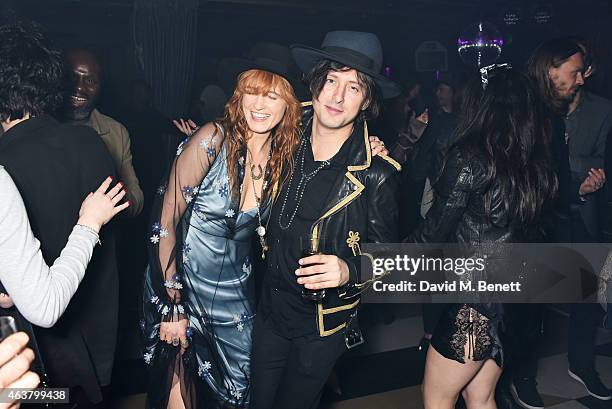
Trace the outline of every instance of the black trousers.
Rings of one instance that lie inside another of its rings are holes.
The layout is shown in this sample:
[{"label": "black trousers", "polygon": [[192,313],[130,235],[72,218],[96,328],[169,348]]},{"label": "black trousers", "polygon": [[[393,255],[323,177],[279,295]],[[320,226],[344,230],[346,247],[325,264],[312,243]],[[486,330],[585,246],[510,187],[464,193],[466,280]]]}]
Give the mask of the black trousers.
[{"label": "black trousers", "polygon": [[[585,303],[583,304],[572,304],[570,307],[570,312],[568,336],[568,360],[571,368],[584,371],[589,371],[594,370],[595,356],[595,338],[597,326],[602,323],[604,312],[600,305],[595,303]],[[572,241],[576,243],[595,243],[599,241],[597,237],[590,233],[582,219],[578,210],[574,208],[572,211]]]},{"label": "black trousers", "polygon": [[321,397],[323,388],[337,360],[346,349],[342,331],[328,337],[320,337],[316,334],[302,337],[292,338],[282,337],[269,322],[259,314],[255,318],[253,334],[253,345],[251,361],[251,409],[317,409]]},{"label": "black trousers", "polygon": [[589,371],[594,370],[595,358],[595,342],[596,328],[602,321],[604,312],[599,304],[572,304],[570,311],[568,342],[568,359],[570,367],[578,370]]},{"label": "black trousers", "polygon": [[511,370],[512,379],[517,381],[526,378],[535,379],[537,374],[537,350],[541,335],[541,331],[544,307],[544,304],[506,304],[505,318],[506,330],[505,342],[509,366]]}]

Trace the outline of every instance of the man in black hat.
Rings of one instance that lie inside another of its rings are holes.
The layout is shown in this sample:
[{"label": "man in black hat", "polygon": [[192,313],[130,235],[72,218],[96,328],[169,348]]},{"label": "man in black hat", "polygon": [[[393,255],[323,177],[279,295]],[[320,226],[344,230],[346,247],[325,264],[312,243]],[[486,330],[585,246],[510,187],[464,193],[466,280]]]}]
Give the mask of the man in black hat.
[{"label": "man in black hat", "polygon": [[303,118],[304,130],[300,144],[294,155],[293,168],[281,186],[270,214],[267,243],[270,248],[259,309],[254,326],[252,361],[252,407],[256,409],[273,408],[316,408],[324,385],[336,361],[345,350],[363,342],[356,318],[361,292],[373,282],[371,275],[361,271],[362,257],[360,243],[397,241],[398,209],[396,197],[398,163],[385,156],[372,157],[365,120],[378,114],[378,95],[388,99],[401,92],[396,85],[380,74],[382,63],[382,48],[377,37],[370,33],[338,31],[326,34],[321,50],[297,45],[292,47],[293,56],[301,70],[308,74],[309,85],[313,96],[312,108],[307,108]]}]

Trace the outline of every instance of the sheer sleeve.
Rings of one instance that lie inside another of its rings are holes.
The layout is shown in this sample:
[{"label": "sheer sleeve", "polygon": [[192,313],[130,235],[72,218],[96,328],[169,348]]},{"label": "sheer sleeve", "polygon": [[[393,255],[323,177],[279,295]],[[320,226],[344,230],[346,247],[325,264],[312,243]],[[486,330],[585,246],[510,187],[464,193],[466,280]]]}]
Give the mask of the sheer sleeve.
[{"label": "sheer sleeve", "polygon": [[[160,197],[153,210],[156,216],[151,227],[150,245],[151,249],[151,261],[150,265],[154,287],[159,298],[167,302],[162,308],[170,309],[169,304],[180,305],[182,285],[181,263],[176,263],[176,257],[182,253],[181,249],[183,218],[188,216],[200,186],[220,152],[224,136],[219,126],[209,123],[198,130],[195,134],[181,142],[177,149],[176,157],[168,175],[166,184],[160,187],[158,191]],[[183,310],[178,306],[178,312],[182,314]]]}]

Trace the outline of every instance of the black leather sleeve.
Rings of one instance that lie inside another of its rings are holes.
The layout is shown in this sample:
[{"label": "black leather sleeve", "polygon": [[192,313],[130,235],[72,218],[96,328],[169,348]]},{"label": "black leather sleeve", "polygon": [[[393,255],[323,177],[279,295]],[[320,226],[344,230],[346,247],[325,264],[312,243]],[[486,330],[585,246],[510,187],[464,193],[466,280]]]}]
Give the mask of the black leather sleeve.
[{"label": "black leather sleeve", "polygon": [[[369,181],[366,185],[367,217],[368,229],[365,241],[371,243],[392,243],[397,242],[399,238],[398,234],[399,206],[398,200],[399,184],[399,173],[395,171],[383,173],[374,172],[368,176]],[[362,271],[362,266],[371,264],[371,256],[367,254],[348,257],[345,261],[349,268],[349,283],[340,289],[340,297],[345,298],[350,298],[358,295],[372,284],[374,280],[371,268],[366,271]]]},{"label": "black leather sleeve", "polygon": [[440,177],[435,185],[436,195],[433,205],[427,214],[425,219],[404,242],[427,243],[437,243],[446,242],[451,232],[455,231],[458,223],[466,209],[474,183],[474,176],[471,168],[458,151],[454,150],[450,155]]}]

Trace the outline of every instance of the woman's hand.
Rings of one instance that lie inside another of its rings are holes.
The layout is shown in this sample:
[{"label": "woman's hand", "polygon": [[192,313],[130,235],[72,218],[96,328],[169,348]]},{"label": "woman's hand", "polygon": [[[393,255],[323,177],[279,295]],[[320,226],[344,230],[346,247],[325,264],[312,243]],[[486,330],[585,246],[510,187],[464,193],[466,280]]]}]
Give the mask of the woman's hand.
[{"label": "woman's hand", "polygon": [[605,173],[603,169],[595,169],[591,168],[587,176],[581,185],[579,191],[579,195],[582,196],[588,194],[593,193],[600,189],[606,182],[606,177]]},{"label": "woman's hand", "polygon": [[178,120],[173,120],[173,122],[176,128],[184,134],[188,136],[190,136],[199,129],[199,125],[198,127],[190,118],[186,121],[181,118]]},{"label": "woman's hand", "polygon": [[299,265],[308,265],[308,267],[301,267],[294,273],[299,277],[297,282],[303,285],[308,289],[313,290],[329,288],[334,288],[342,286],[349,281],[349,268],[345,261],[334,255],[314,255],[303,258],[299,260]]},{"label": "woman's hand", "polygon": [[99,187],[96,191],[89,194],[82,204],[79,214],[78,224],[87,226],[99,233],[100,228],[113,218],[116,214],[125,209],[130,205],[130,201],[117,205],[121,200],[125,196],[126,192],[121,182],[119,182],[111,189],[107,192],[113,179],[109,176]]},{"label": "woman's hand", "polygon": [[188,320],[185,318],[181,318],[176,321],[168,322],[161,322],[160,329],[160,340],[165,342],[174,346],[178,346],[180,345],[182,349],[186,349],[189,346],[186,333],[188,325]]},{"label": "woman's hand", "polygon": [[[30,390],[36,388],[40,382],[39,376],[35,373],[29,370],[30,366],[34,359],[34,354],[32,350],[26,347],[29,339],[26,333],[19,332],[9,336],[0,343],[0,388],[21,388]],[[0,403],[0,409],[9,408],[13,409],[19,407],[19,403]]]},{"label": "woman's hand", "polygon": [[376,136],[369,136],[370,145],[372,156],[382,155],[386,156],[390,153],[389,152],[386,148],[383,141],[382,141]]}]

